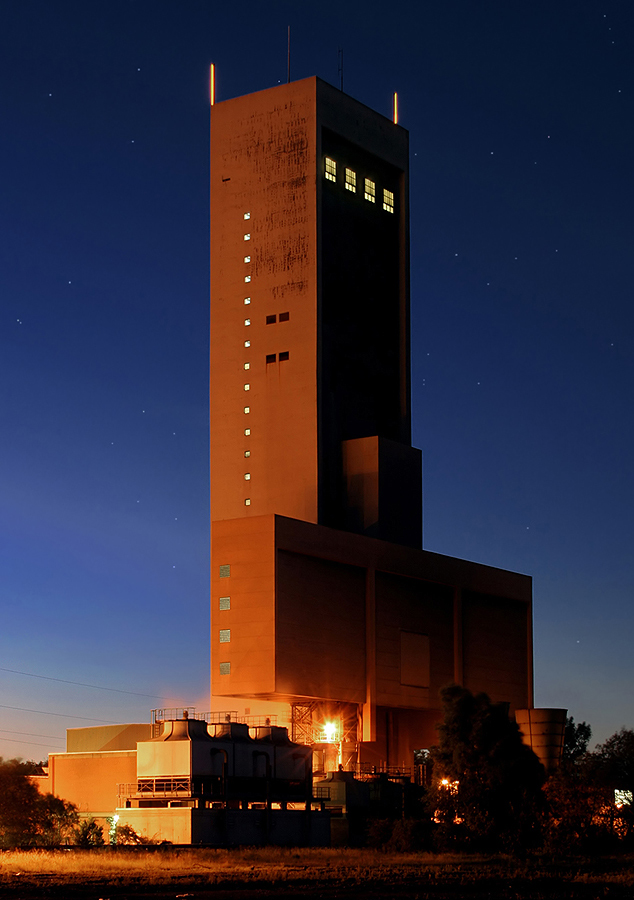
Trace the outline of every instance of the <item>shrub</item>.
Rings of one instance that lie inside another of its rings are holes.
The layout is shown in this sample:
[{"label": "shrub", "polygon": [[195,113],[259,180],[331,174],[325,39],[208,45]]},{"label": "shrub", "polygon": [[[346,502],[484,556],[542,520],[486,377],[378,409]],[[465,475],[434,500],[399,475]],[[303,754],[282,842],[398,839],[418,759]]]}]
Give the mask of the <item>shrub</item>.
[{"label": "shrub", "polygon": [[82,820],[76,832],[75,842],[78,847],[88,849],[106,846],[102,828],[93,818]]}]

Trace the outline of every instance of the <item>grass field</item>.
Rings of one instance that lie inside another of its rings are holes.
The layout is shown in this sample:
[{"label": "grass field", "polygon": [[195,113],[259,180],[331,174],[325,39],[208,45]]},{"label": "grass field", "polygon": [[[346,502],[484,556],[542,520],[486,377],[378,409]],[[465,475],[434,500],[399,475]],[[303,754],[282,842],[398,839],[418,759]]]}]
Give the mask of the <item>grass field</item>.
[{"label": "grass field", "polygon": [[276,848],[229,850],[170,849],[136,849],[124,850],[6,851],[0,854],[0,895],[25,900],[47,897],[93,897],[97,900],[128,897],[256,898],[273,896],[326,898],[347,897],[442,899],[527,898],[546,900],[634,897],[634,857],[614,857],[591,860],[545,860],[516,861],[511,858],[442,854],[390,854],[366,850],[288,850]]}]

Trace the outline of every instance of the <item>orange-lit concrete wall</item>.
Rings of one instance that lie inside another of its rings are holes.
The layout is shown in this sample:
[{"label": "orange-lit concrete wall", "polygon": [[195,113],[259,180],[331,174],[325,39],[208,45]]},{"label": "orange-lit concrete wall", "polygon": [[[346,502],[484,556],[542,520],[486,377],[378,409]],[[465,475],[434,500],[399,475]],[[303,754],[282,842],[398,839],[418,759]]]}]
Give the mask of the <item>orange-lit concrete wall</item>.
[{"label": "orange-lit concrete wall", "polygon": [[67,753],[124,750],[135,750],[138,741],[150,739],[151,733],[151,727],[149,723],[136,723],[73,728],[67,729],[66,748]]},{"label": "orange-lit concrete wall", "polygon": [[[274,516],[261,516],[256,518],[237,519],[212,523],[211,616],[211,652],[212,696],[266,696],[275,692],[275,549]],[[231,641],[220,643],[220,630],[230,630]],[[220,598],[229,598],[230,609],[220,610]],[[230,663],[230,674],[220,674],[220,665]],[[221,566],[229,566],[229,576],[221,577]]]},{"label": "orange-lit concrete wall", "polygon": [[187,807],[173,808],[122,808],[117,811],[120,825],[129,825],[140,835],[159,842],[167,841],[173,844],[192,844],[192,820],[198,811]]},{"label": "orange-lit concrete wall", "polygon": [[[276,699],[307,697],[368,704],[368,708],[415,709],[437,708],[439,688],[453,679],[521,709],[532,704],[531,640],[531,579],[521,575],[283,517],[267,517],[214,524],[220,561],[231,566],[231,576],[219,579],[217,566],[213,583],[215,664],[221,655],[232,662],[231,675],[218,677],[213,692]],[[429,685],[401,684],[401,633],[427,635],[430,648]],[[217,612],[217,599],[231,595],[231,610]],[[230,644],[219,644],[219,627],[232,629]]]},{"label": "orange-lit concrete wall", "polygon": [[476,686],[486,681],[486,690],[492,698],[509,702],[512,713],[516,708],[524,708],[525,687],[529,674],[529,666],[532,653],[521,653],[522,648],[527,642],[527,618],[525,604],[509,598],[489,596],[472,592],[464,592],[462,599],[462,619],[464,674],[463,685],[471,690],[482,690]]},{"label": "orange-lit concrete wall", "polygon": [[365,602],[366,574],[364,569],[279,549],[277,555],[276,656],[276,690],[282,695],[313,698],[322,697],[348,702],[364,703],[366,690]]},{"label": "orange-lit concrete wall", "polygon": [[[211,418],[211,521],[262,515],[275,512],[311,521],[317,521],[317,412],[316,359],[317,331],[315,78],[216,104],[211,111],[211,355],[210,396]],[[276,322],[267,325],[267,316],[276,316]],[[280,313],[288,313],[288,321],[280,321]],[[288,353],[288,359],[280,361],[280,353]],[[275,362],[265,362],[275,353]]]},{"label": "orange-lit concrete wall", "polygon": [[49,791],[59,797],[72,802],[78,806],[80,813],[102,817],[112,815],[117,807],[117,784],[136,782],[136,750],[87,753],[49,754]]}]

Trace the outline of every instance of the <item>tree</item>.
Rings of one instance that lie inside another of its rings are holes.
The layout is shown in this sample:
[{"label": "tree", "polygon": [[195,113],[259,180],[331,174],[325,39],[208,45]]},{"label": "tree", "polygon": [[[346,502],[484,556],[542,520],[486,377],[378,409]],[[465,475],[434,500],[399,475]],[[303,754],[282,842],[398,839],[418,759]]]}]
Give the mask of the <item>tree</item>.
[{"label": "tree", "polygon": [[574,719],[571,715],[566,720],[562,758],[562,763],[566,766],[577,764],[587,751],[587,747],[592,734],[592,729],[587,723],[583,722],[575,724]]},{"label": "tree", "polygon": [[24,772],[24,765],[17,759],[5,761],[0,757],[0,845],[3,849],[19,846],[26,846],[35,843],[35,837],[39,829],[40,805],[41,796],[36,786],[32,783]]},{"label": "tree", "polygon": [[602,744],[598,744],[591,757],[591,767],[595,774],[603,784],[611,789],[634,792],[634,731],[622,728],[619,732],[615,733]]},{"label": "tree", "polygon": [[[546,785],[549,812],[545,835],[547,848],[554,851],[596,852],[598,848],[606,850],[634,834],[634,807],[631,801],[634,790],[634,731],[623,729],[610,737],[592,752],[586,752],[591,733],[590,726],[582,723],[576,727],[570,718],[567,722],[563,764]],[[615,791],[621,792],[616,799]]]},{"label": "tree", "polygon": [[507,704],[492,702],[486,694],[474,694],[459,685],[451,685],[440,691],[444,720],[438,725],[439,743],[432,751],[435,781],[431,794],[432,811],[440,825],[439,834],[442,843],[457,837],[470,844],[491,848],[513,849],[536,842],[543,800],[541,789],[545,779],[544,769],[530,747],[524,744],[517,723],[509,718]]},{"label": "tree", "polygon": [[0,757],[0,848],[5,849],[17,847],[56,846],[71,839],[77,819],[76,806],[50,794],[41,794],[29,777],[39,765],[31,762],[23,762],[17,759],[5,761]]},{"label": "tree", "polygon": [[79,817],[77,807],[72,803],[49,793],[43,795],[40,804],[40,815],[41,831],[39,843],[47,846],[54,847],[74,843]]}]

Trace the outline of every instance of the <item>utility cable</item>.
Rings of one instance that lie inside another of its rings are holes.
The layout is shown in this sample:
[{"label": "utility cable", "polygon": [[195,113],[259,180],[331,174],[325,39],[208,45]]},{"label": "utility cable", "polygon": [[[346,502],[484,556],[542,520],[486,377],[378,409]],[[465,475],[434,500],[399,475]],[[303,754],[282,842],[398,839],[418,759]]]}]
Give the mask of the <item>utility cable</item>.
[{"label": "utility cable", "polygon": [[25,741],[16,739],[4,738],[3,736],[2,741],[13,742],[35,746],[42,747],[46,747],[49,751],[54,752],[64,752],[59,750],[54,749],[51,751],[50,745],[46,745],[36,742]]},{"label": "utility cable", "polygon": [[0,704],[0,708],[48,715],[57,717],[79,719],[87,721],[99,722],[105,724],[121,724],[110,720],[103,720],[95,718],[81,716],[70,714],[63,714],[52,712],[4,705]]},{"label": "utility cable", "polygon": [[24,676],[42,679],[56,682],[106,691],[127,694],[165,701],[167,698],[149,694],[105,687],[47,676],[39,675],[32,673],[28,673],[3,667],[0,667],[0,671],[7,672]]},{"label": "utility cable", "polygon": [[14,730],[0,729],[0,733],[4,734],[6,733],[13,734],[17,734],[31,736],[35,736],[44,738],[48,738],[56,740],[64,741],[64,737],[57,735],[55,736],[36,733],[28,733]]}]

